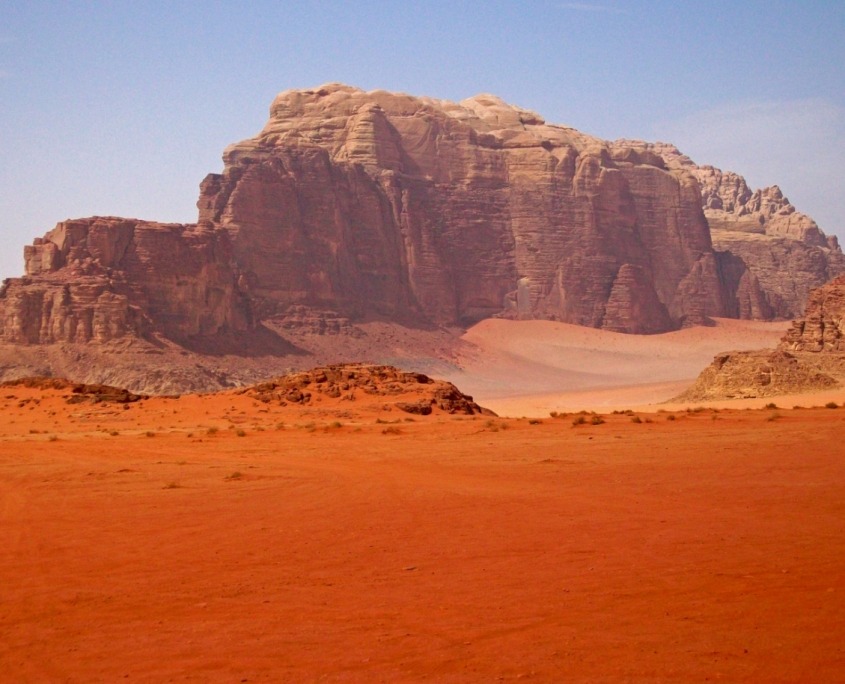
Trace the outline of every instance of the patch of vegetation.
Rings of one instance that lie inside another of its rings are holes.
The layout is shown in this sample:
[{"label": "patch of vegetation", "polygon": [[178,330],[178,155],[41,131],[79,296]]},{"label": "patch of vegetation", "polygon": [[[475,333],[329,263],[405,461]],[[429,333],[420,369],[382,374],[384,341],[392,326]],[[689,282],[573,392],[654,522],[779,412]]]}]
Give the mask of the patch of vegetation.
[{"label": "patch of vegetation", "polygon": [[775,421],[781,418],[781,414],[775,412],[771,414],[765,419],[770,422]]},{"label": "patch of vegetation", "polygon": [[669,414],[666,418],[667,421],[674,421],[676,420],[676,416],[673,414]]},{"label": "patch of vegetation", "polygon": [[586,424],[586,419],[584,415],[579,415],[573,419],[572,424],[573,427]]},{"label": "patch of vegetation", "polygon": [[224,478],[224,479],[229,480],[238,480],[244,478],[243,474],[239,471],[234,471],[234,472]]},{"label": "patch of vegetation", "polygon": [[776,409],[779,407],[773,402],[769,402],[763,407],[766,409]]},{"label": "patch of vegetation", "polygon": [[839,407],[837,403],[833,401],[831,401],[825,404],[825,408],[832,409],[840,408]]},{"label": "patch of vegetation", "polygon": [[162,488],[165,489],[173,489],[180,488],[183,486],[178,483],[174,481],[167,484]]},{"label": "patch of vegetation", "polygon": [[119,431],[115,430],[111,430],[109,433],[109,435],[115,437],[120,435]]},{"label": "patch of vegetation", "polygon": [[388,426],[382,430],[382,434],[389,435],[396,435],[403,434],[399,427],[393,426]]},{"label": "patch of vegetation", "polygon": [[631,422],[638,424],[640,424],[644,421],[637,415],[635,415],[631,417]]},{"label": "patch of vegetation", "polygon": [[206,431],[207,436],[212,436],[218,433],[219,429],[219,428],[215,426],[211,426],[213,427],[209,427]]},{"label": "patch of vegetation", "polygon": [[155,437],[156,433],[152,431],[146,431],[145,434],[146,437],[151,438],[151,437]]},{"label": "patch of vegetation", "polygon": [[590,424],[595,425],[600,425],[605,423],[605,420],[599,415],[593,415],[590,420]]},{"label": "patch of vegetation", "polygon": [[529,425],[535,425],[542,424],[542,420],[534,418],[528,420]]},{"label": "patch of vegetation", "polygon": [[239,437],[243,437],[247,434],[245,430],[240,428],[236,430],[235,434]]}]

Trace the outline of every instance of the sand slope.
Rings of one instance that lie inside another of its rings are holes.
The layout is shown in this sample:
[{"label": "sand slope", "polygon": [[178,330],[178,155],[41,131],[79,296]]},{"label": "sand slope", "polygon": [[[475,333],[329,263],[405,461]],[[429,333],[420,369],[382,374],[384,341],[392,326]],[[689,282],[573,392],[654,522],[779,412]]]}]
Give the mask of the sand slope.
[{"label": "sand slope", "polygon": [[460,358],[461,371],[448,374],[448,379],[498,413],[505,415],[545,416],[551,410],[565,410],[625,408],[664,401],[680,393],[718,353],[727,350],[757,349],[774,346],[789,325],[785,322],[773,323],[719,319],[714,327],[698,327],[657,335],[627,335],[549,321],[515,321],[488,319],[468,330],[461,340],[475,346]]}]

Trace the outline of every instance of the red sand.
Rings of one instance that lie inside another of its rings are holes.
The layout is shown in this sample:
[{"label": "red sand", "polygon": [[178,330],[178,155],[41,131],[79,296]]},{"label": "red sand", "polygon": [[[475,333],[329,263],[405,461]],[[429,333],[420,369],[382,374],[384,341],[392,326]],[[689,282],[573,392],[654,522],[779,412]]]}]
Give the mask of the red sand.
[{"label": "red sand", "polygon": [[0,671],[7,682],[222,681],[457,682],[529,680],[548,682],[830,682],[842,680],[845,659],[845,410],[732,411],[650,415],[651,424],[615,414],[599,425],[572,426],[573,415],[532,425],[526,420],[433,417],[405,423],[404,414],[361,403],[350,410],[328,405],[308,414],[228,395],[149,400],[128,409],[104,405],[66,405],[56,392],[3,388],[0,450]]}]

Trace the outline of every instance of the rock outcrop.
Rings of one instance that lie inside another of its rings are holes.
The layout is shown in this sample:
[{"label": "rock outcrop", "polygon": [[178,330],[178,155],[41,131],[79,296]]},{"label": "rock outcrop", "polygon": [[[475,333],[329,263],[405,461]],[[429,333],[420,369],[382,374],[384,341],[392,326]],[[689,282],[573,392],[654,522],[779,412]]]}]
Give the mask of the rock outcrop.
[{"label": "rock outcrop", "polygon": [[355,319],[372,313],[393,318],[464,324],[494,315],[547,318],[627,332],[655,332],[707,321],[728,311],[696,181],[686,169],[668,169],[660,156],[643,148],[618,147],[568,128],[546,124],[540,116],[484,94],[457,104],[378,91],[368,93],[339,84],[310,91],[288,91],[275,98],[269,122],[258,136],[227,148],[224,173],[204,179],[199,204],[199,224],[227,231],[231,238],[234,256],[260,317],[277,316],[293,304],[333,310]]},{"label": "rock outcrop", "polygon": [[106,343],[159,333],[175,341],[249,328],[252,324],[250,304],[238,286],[228,236],[224,231],[205,230],[194,225],[162,224],[108,216],[61,222],[52,231],[25,248],[25,277],[7,280],[0,291],[0,340],[19,344],[82,343]]},{"label": "rock outcrop", "polygon": [[693,386],[673,401],[698,401],[712,399],[762,397],[821,390],[839,386],[845,378],[845,277],[841,276],[811,293],[804,317],[794,321],[776,349],[745,352],[727,352],[716,356],[712,364],[703,371]]},{"label": "rock outcrop", "polygon": [[434,409],[451,414],[480,414],[494,416],[493,412],[476,404],[472,397],[462,393],[451,383],[431,378],[425,374],[406,372],[391,366],[355,363],[331,365],[289,374],[242,389],[237,392],[247,394],[264,403],[293,404],[310,405],[314,399],[325,397],[355,402],[357,394],[390,398],[404,396],[403,400],[389,403],[407,414],[430,415]]},{"label": "rock outcrop", "polygon": [[[673,146],[661,143],[649,143],[647,148],[662,157],[670,168],[687,169],[700,184],[702,207],[710,228],[713,247],[716,253],[724,286],[727,292],[728,316],[749,319],[787,319],[801,316],[810,292],[845,271],[845,258],[835,236],[826,236],[813,219],[795,208],[777,185],[752,191],[742,176],[710,166],[699,166]],[[640,142],[617,141],[618,144],[644,145]]]},{"label": "rock outcrop", "polygon": [[834,352],[845,353],[845,276],[841,276],[811,293],[803,318],[794,322],[780,344],[780,348],[794,352]]},{"label": "rock outcrop", "polygon": [[[548,124],[538,115],[487,94],[456,103],[330,84],[317,89],[285,91],[273,101],[267,126],[256,136],[225,149],[223,173],[206,176],[200,187],[198,224],[178,225],[108,217],[67,220],[25,249],[26,276],[7,280],[0,289],[0,345],[97,345],[109,349],[150,344],[154,351],[172,343],[205,355],[276,356],[298,353],[287,334],[355,336],[357,322],[379,320],[416,326],[465,326],[487,317],[543,318],[629,333],[655,333],[708,322],[713,317],[771,318],[796,316],[811,289],[845,269],[845,258],[837,246],[775,188],[751,193],[742,177],[695,165],[671,146],[633,141],[606,142],[564,126]],[[42,361],[34,357],[27,367],[42,369]],[[190,381],[204,383],[205,369]]]}]

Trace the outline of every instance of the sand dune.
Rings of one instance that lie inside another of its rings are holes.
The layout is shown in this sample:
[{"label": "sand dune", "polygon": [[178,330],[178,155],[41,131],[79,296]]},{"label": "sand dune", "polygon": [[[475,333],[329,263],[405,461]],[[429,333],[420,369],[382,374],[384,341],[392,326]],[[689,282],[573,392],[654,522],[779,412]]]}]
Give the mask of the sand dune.
[{"label": "sand dune", "polygon": [[680,393],[711,362],[714,355],[723,351],[774,347],[790,324],[718,319],[714,327],[698,327],[657,335],[643,336],[627,335],[549,321],[515,321],[488,319],[471,328],[461,339],[471,347],[459,359],[460,371],[446,374],[449,379],[484,405],[503,415],[546,416],[550,410],[572,410],[655,405]]}]

